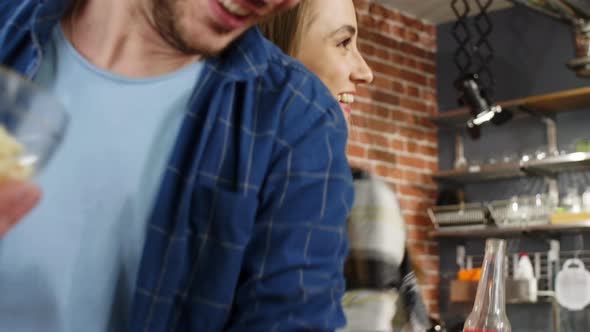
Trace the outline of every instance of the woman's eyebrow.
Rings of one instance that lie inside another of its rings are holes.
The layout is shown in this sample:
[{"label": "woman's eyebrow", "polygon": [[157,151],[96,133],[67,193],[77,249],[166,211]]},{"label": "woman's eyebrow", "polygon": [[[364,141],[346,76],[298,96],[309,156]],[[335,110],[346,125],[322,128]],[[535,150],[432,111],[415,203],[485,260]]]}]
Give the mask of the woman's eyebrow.
[{"label": "woman's eyebrow", "polygon": [[335,30],[331,33],[330,33],[329,37],[333,37],[333,36],[338,34],[342,32],[346,32],[352,35],[356,34],[356,29],[354,26],[350,25],[345,25]]}]

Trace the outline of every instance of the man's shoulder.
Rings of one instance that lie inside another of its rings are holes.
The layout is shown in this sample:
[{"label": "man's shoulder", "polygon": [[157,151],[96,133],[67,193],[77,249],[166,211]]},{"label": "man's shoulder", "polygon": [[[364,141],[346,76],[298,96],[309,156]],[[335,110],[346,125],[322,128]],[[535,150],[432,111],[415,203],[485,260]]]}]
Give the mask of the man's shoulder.
[{"label": "man's shoulder", "polygon": [[32,13],[38,1],[26,0],[21,0],[19,1],[0,1],[0,29],[4,28],[7,25],[12,24],[16,24],[20,25],[24,24],[32,17]]},{"label": "man's shoulder", "polygon": [[265,39],[264,41],[269,51],[268,66],[266,74],[272,84],[281,85],[291,85],[297,91],[312,97],[318,102],[327,104],[327,106],[335,103],[335,100],[327,88],[318,77],[297,60],[284,54],[277,46]]},{"label": "man's shoulder", "polygon": [[327,88],[316,76],[297,60],[286,55],[279,48],[263,37],[257,27],[253,27],[245,32],[240,38],[227,49],[217,56],[209,59],[210,68],[223,77],[224,81],[243,82],[255,82],[258,86],[271,100],[273,96],[280,98],[295,92],[304,95],[311,101],[329,106],[336,102]]}]

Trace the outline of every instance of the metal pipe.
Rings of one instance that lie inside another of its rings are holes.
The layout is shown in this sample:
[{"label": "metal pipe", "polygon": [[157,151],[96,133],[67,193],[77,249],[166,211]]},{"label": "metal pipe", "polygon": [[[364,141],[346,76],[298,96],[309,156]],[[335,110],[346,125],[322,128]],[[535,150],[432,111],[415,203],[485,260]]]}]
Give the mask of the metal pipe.
[{"label": "metal pipe", "polygon": [[547,144],[548,152],[549,156],[557,156],[559,153],[557,143],[557,135],[556,122],[552,119],[548,117],[542,117],[542,121],[546,124]]}]

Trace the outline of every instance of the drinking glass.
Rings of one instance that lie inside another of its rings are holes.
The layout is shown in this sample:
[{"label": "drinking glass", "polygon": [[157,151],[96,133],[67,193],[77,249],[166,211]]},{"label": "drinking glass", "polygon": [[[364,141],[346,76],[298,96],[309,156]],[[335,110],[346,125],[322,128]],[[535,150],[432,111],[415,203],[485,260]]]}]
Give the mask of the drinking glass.
[{"label": "drinking glass", "polygon": [[20,75],[8,69],[0,67],[0,180],[12,179],[23,180],[27,179],[41,171],[49,160],[62,139],[69,121],[69,118],[62,104],[51,94]]}]

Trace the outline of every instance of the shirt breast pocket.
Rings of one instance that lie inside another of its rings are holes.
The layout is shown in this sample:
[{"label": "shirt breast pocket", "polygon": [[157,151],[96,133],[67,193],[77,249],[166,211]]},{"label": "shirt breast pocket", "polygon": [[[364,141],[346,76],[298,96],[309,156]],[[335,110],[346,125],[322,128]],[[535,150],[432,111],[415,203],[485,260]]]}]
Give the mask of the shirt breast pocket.
[{"label": "shirt breast pocket", "polygon": [[193,206],[191,219],[191,225],[193,236],[193,263],[189,287],[193,301],[224,306],[230,307],[233,300],[233,296],[240,273],[245,250],[250,238],[256,216],[258,201],[257,196],[253,193],[249,194],[229,191],[223,189],[204,186],[198,186],[194,192],[192,199]]}]

